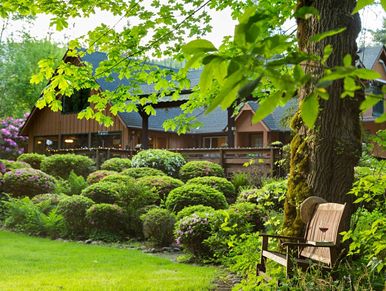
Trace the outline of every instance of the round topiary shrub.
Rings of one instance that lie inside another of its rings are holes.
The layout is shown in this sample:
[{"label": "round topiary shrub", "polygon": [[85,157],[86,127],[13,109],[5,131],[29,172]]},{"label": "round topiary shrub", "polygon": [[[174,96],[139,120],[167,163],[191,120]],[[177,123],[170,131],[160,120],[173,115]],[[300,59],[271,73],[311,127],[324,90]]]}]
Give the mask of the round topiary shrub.
[{"label": "round topiary shrub", "polygon": [[215,189],[207,185],[193,184],[182,186],[171,191],[168,196],[165,204],[168,209],[174,212],[179,212],[184,208],[188,206],[197,205],[202,204],[200,205],[210,206],[216,209],[220,209],[228,207],[225,197],[222,193]]},{"label": "round topiary shrub", "polygon": [[41,162],[46,158],[46,156],[42,154],[34,153],[23,153],[25,154],[21,154],[17,159],[17,161],[19,161],[27,163],[33,168],[36,169],[40,169]]},{"label": "round topiary shrub", "polygon": [[87,182],[88,184],[92,184],[96,183],[100,181],[104,178],[110,175],[116,174],[118,172],[106,170],[97,170],[99,171],[95,171],[89,174],[87,178]]},{"label": "round topiary shrub", "polygon": [[137,168],[142,167],[149,167],[161,170],[162,171],[170,176],[177,177],[180,169],[186,162],[184,158],[181,154],[165,150],[157,149],[150,149],[141,151],[135,155],[132,159],[132,166]]},{"label": "round topiary shrub", "polygon": [[120,197],[120,191],[122,190],[121,185],[111,183],[107,182],[101,182],[90,185],[83,190],[82,189],[81,195],[82,195],[89,198],[95,202],[96,203],[111,203],[109,204],[117,203]]},{"label": "round topiary shrub", "polygon": [[213,176],[223,177],[225,176],[224,171],[224,169],[219,165],[215,163],[207,161],[192,161],[187,163],[180,169],[179,176],[183,181],[186,181],[196,177]]},{"label": "round topiary shrub", "polygon": [[143,167],[139,168],[133,168],[127,169],[122,172],[122,174],[127,175],[133,178],[139,178],[147,176],[166,176],[166,174],[160,170],[155,169],[147,167]]},{"label": "round topiary shrub", "polygon": [[85,178],[93,171],[95,170],[95,164],[93,160],[86,156],[79,155],[73,154],[59,154],[55,155],[49,156],[42,161],[41,166],[41,170],[47,173],[56,177],[60,177],[64,179],[67,179],[72,169],[75,174],[82,176]]},{"label": "round topiary shrub", "polygon": [[103,178],[102,178],[100,182],[106,182],[122,184],[130,183],[134,183],[135,181],[135,179],[127,175],[119,174],[111,174],[113,175],[109,175]]},{"label": "round topiary shrub", "polygon": [[195,205],[193,206],[189,206],[184,208],[180,211],[177,213],[176,220],[178,221],[187,216],[189,216],[195,213],[201,212],[202,213],[209,213],[215,211],[215,210],[213,207],[201,205]]},{"label": "round topiary shrub", "polygon": [[39,207],[41,211],[47,214],[52,210],[57,207],[61,199],[68,197],[69,196],[62,194],[46,193],[44,194],[40,194],[33,197],[31,201]]},{"label": "round topiary shrub", "polygon": [[[28,164],[28,163],[20,161],[4,160],[0,160],[0,163],[4,165],[2,167],[3,169],[3,173],[13,170],[19,169],[30,168],[32,167]],[[3,168],[4,166],[5,168],[5,169]]]},{"label": "round topiary shrub", "polygon": [[207,185],[223,193],[226,198],[228,203],[234,203],[236,199],[236,190],[233,184],[225,178],[213,176],[209,176],[205,177],[198,177],[191,179],[187,181],[187,184],[200,184]]},{"label": "round topiary shrub", "polygon": [[151,190],[159,196],[161,200],[165,200],[167,197],[170,191],[183,185],[184,183],[181,181],[177,179],[167,176],[145,176],[147,177],[142,177],[137,180],[137,183],[144,185],[146,185],[151,188]]},{"label": "round topiary shrub", "polygon": [[175,217],[172,213],[165,209],[157,208],[151,208],[148,212],[144,214],[140,217],[143,222],[143,233],[145,238],[149,241],[155,246],[160,247],[169,246],[174,240],[173,232],[175,221]]},{"label": "round topiary shrub", "polygon": [[101,165],[101,169],[104,170],[119,172],[122,172],[123,170],[131,168],[131,160],[126,158],[112,158],[107,160]]},{"label": "round topiary shrub", "polygon": [[86,211],[86,217],[90,230],[91,237],[94,239],[98,239],[106,241],[115,241],[120,239],[124,237],[126,233],[126,228],[127,218],[124,209],[123,209],[117,205],[102,203],[93,205]]},{"label": "round topiary shrub", "polygon": [[13,170],[4,174],[3,179],[3,191],[10,194],[15,197],[20,197],[25,196],[32,197],[38,194],[53,192],[55,188],[55,179],[51,176],[39,170],[34,169],[30,168],[26,168],[22,169]]},{"label": "round topiary shrub", "polygon": [[81,238],[85,236],[88,230],[88,223],[86,219],[86,212],[88,208],[95,204],[91,199],[84,196],[78,195],[70,196],[60,200],[58,206],[58,211],[63,217],[66,227],[69,236],[77,238]]}]

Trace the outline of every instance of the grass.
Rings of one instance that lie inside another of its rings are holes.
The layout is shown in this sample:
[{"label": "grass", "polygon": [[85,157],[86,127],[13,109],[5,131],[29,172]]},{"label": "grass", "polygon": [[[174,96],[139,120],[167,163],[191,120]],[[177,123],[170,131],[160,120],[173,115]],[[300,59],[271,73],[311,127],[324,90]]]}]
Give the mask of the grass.
[{"label": "grass", "polygon": [[214,288],[213,283],[217,274],[216,268],[181,264],[162,258],[143,253],[137,250],[118,249],[110,247],[91,245],[84,245],[73,242],[63,242],[31,237],[0,230],[0,290],[115,290],[209,290]]}]

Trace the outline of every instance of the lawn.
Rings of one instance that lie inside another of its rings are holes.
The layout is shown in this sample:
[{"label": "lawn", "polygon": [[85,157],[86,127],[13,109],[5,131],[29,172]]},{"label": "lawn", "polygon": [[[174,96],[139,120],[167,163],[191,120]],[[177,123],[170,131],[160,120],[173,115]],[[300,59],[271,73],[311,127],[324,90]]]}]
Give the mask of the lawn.
[{"label": "lawn", "polygon": [[216,268],[196,266],[176,263],[166,259],[146,254],[136,250],[119,249],[111,247],[78,244],[73,242],[63,242],[31,237],[4,231],[0,231],[0,290],[205,290],[212,289],[217,272]]}]

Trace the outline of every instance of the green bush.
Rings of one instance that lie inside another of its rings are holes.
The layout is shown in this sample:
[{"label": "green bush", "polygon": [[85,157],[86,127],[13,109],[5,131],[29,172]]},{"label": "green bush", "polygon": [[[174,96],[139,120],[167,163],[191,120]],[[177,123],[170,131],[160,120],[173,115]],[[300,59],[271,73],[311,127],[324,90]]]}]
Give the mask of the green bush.
[{"label": "green bush", "polygon": [[175,153],[170,151],[157,149],[150,149],[141,151],[135,155],[132,159],[132,166],[136,168],[143,167],[149,167],[161,170],[162,171],[170,176],[176,177],[178,174],[180,169],[186,162],[182,155],[178,153]]},{"label": "green bush", "polygon": [[56,186],[55,193],[59,194],[72,195],[79,195],[83,189],[85,189],[88,185],[88,184],[84,178],[75,174],[74,171],[71,171],[67,180],[61,179],[63,178],[58,178],[56,181]]},{"label": "green bush", "polygon": [[61,194],[45,193],[47,194],[41,194],[37,195],[32,198],[32,202],[38,206],[39,208],[43,213],[47,214],[52,210],[56,208],[59,203],[61,199],[62,199],[68,196]]},{"label": "green bush", "polygon": [[126,233],[126,228],[127,218],[124,210],[120,207],[116,205],[102,203],[93,205],[86,211],[86,218],[88,222],[90,229],[91,233],[91,237],[95,239],[99,239],[107,241],[113,241],[118,240],[124,237]]},{"label": "green bush", "polygon": [[101,170],[106,170],[110,171],[121,172],[126,169],[131,168],[131,160],[126,158],[113,158],[106,160],[101,166]]},{"label": "green bush", "polygon": [[181,181],[177,179],[167,176],[145,176],[145,177],[138,178],[137,183],[144,185],[146,185],[151,188],[151,190],[159,196],[161,200],[165,200],[170,192],[170,191],[183,185],[184,183]]},{"label": "green bush", "polygon": [[189,206],[184,208],[180,211],[177,214],[176,220],[178,221],[185,217],[197,212],[207,213],[215,211],[215,210],[213,207],[201,205],[196,205],[192,206]]},{"label": "green bush", "polygon": [[230,204],[229,212],[239,216],[243,218],[246,222],[252,225],[254,231],[259,231],[264,230],[265,215],[261,207],[253,203],[247,202],[242,202],[231,205]]},{"label": "green bush", "polygon": [[41,164],[41,170],[51,175],[65,179],[69,177],[70,172],[73,171],[78,175],[82,176],[85,178],[95,169],[95,165],[94,161],[86,156],[79,155],[73,154],[58,154],[49,156],[44,159]]},{"label": "green bush", "polygon": [[103,178],[102,178],[100,182],[106,182],[122,184],[130,183],[134,183],[135,181],[135,179],[127,175],[119,174],[114,174],[107,176]]},{"label": "green bush", "polygon": [[13,170],[27,168],[31,168],[31,167],[28,163],[21,161],[4,160],[0,160],[0,163],[4,165],[2,166],[5,166],[5,170],[2,170],[3,173],[6,172]]},{"label": "green bush", "polygon": [[104,178],[110,175],[117,174],[117,172],[108,170],[100,170],[93,172],[89,174],[87,178],[87,182],[88,184],[92,184],[96,183],[100,181]]},{"label": "green bush", "polygon": [[184,181],[186,181],[196,177],[213,176],[223,177],[225,176],[223,168],[219,165],[215,163],[207,161],[191,161],[182,166],[179,173],[179,177]]},{"label": "green bush", "polygon": [[236,191],[234,185],[225,178],[213,176],[209,176],[205,177],[198,177],[191,179],[187,181],[187,184],[200,184],[207,185],[223,193],[226,198],[228,203],[234,203],[236,199]]},{"label": "green bush", "polygon": [[147,167],[143,167],[139,168],[133,168],[127,169],[122,172],[122,174],[127,175],[133,178],[139,178],[147,176],[166,176],[166,174],[160,170],[155,169]]},{"label": "green bush", "polygon": [[251,174],[243,172],[239,172],[232,175],[232,177],[231,181],[235,188],[237,193],[240,193],[241,190],[245,188],[249,188],[253,186]]},{"label": "green bush", "polygon": [[111,203],[109,204],[117,203],[119,199],[119,191],[123,189],[119,185],[107,182],[100,182],[91,185],[84,189],[81,193],[81,195],[82,195],[89,198],[95,202],[96,203]]},{"label": "green bush", "polygon": [[41,154],[35,153],[22,153],[17,159],[17,161],[28,163],[32,168],[36,169],[40,169],[41,162],[46,158],[46,156]]},{"label": "green bush", "polygon": [[75,238],[85,238],[88,228],[88,224],[86,218],[86,210],[95,204],[91,199],[84,196],[79,195],[75,195],[61,199],[58,205],[58,211],[63,217],[68,235]]},{"label": "green bush", "polygon": [[15,197],[20,197],[25,196],[32,197],[38,194],[48,193],[54,191],[55,187],[55,179],[49,175],[39,170],[34,169],[30,168],[24,168],[22,169],[13,170],[4,174],[2,187],[3,191],[10,194]]},{"label": "green bush", "polygon": [[152,208],[147,212],[140,217],[143,222],[143,232],[145,239],[149,240],[153,245],[158,247],[169,246],[174,240],[173,232],[175,221],[175,217],[172,213],[165,209],[157,208]]},{"label": "green bush", "polygon": [[180,212],[184,207],[202,204],[200,205],[210,206],[216,209],[227,208],[228,206],[225,197],[221,192],[206,185],[192,184],[182,186],[171,191],[168,196],[165,204],[168,209],[174,212]]}]

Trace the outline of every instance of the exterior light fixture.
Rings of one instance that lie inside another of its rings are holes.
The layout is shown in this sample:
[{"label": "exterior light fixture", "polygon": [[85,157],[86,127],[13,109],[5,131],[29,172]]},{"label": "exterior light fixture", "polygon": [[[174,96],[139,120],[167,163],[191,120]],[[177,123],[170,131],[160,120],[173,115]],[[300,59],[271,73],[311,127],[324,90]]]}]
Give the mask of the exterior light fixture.
[{"label": "exterior light fixture", "polygon": [[72,139],[65,139],[64,142],[67,143],[74,143],[74,140]]}]

